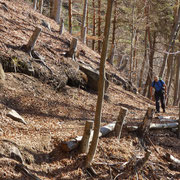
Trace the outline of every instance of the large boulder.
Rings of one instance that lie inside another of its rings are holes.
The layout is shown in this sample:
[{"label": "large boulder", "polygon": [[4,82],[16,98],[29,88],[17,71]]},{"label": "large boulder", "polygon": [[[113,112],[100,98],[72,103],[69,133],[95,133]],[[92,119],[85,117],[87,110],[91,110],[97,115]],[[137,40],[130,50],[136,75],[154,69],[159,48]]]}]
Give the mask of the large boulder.
[{"label": "large boulder", "polygon": [[[99,75],[99,71],[86,64],[79,63],[79,69],[86,74],[88,79],[87,86],[90,89],[96,91],[98,91],[98,87]],[[107,79],[105,77],[105,92],[106,92],[109,86],[109,83]]]}]

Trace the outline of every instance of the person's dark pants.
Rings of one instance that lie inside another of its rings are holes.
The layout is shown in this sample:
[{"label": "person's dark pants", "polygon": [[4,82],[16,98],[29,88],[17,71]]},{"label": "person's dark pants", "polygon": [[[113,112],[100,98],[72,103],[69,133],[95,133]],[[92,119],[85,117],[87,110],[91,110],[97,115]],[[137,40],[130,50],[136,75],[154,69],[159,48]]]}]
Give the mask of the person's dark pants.
[{"label": "person's dark pants", "polygon": [[159,101],[161,101],[161,106],[164,112],[165,112],[165,95],[163,91],[156,91],[155,94],[156,107],[156,111],[159,112],[160,110]]}]

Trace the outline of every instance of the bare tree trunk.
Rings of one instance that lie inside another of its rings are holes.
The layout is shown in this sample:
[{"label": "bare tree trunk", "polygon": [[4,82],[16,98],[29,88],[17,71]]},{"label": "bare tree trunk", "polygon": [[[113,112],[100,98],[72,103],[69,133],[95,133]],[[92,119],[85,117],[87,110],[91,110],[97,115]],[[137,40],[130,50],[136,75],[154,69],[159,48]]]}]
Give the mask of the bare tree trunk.
[{"label": "bare tree trunk", "polygon": [[72,34],[72,0],[69,0],[69,33]]},{"label": "bare tree trunk", "polygon": [[176,77],[174,85],[175,89],[174,90],[174,100],[173,105],[175,105],[173,106],[178,105],[178,93],[180,93],[180,88],[179,90],[180,84],[180,56],[179,54],[176,58]]},{"label": "bare tree trunk", "polygon": [[54,0],[53,13],[53,19],[59,24],[60,23],[60,19],[62,7],[62,0]]},{"label": "bare tree trunk", "polygon": [[43,6],[44,0],[39,0],[39,10],[42,15],[43,10]]},{"label": "bare tree trunk", "polygon": [[149,8],[147,4],[147,0],[144,0],[145,8],[145,12],[144,12],[146,19],[146,24],[145,37],[144,42],[145,42],[144,46],[145,46],[144,58],[143,60],[141,69],[140,74],[139,83],[139,87],[143,86],[142,85],[142,82],[144,74],[144,69],[147,58],[147,40],[148,30],[149,16]]},{"label": "bare tree trunk", "polygon": [[148,90],[148,97],[149,99],[151,95],[150,92],[150,88],[149,88],[151,84],[153,76],[153,60],[155,51],[153,50],[155,50],[156,40],[156,32],[154,32],[153,37],[153,43],[152,41],[149,27],[148,29],[148,33],[150,48],[149,63],[149,69],[147,78],[145,88],[143,94],[145,97]]},{"label": "bare tree trunk", "polygon": [[114,59],[115,50],[116,48],[114,44],[112,44],[109,55],[107,59],[108,62],[112,65],[113,65]]},{"label": "bare tree trunk", "polygon": [[171,68],[171,72],[169,84],[167,88],[167,92],[166,103],[168,106],[169,102],[169,96],[171,88],[172,81],[174,76],[175,66],[175,61],[174,57],[172,63]]},{"label": "bare tree trunk", "polygon": [[112,44],[115,44],[116,28],[117,18],[117,0],[115,0],[114,5],[114,15],[113,26],[112,39]]},{"label": "bare tree trunk", "polygon": [[82,35],[81,39],[82,37],[82,43],[86,44],[86,37],[87,27],[84,27],[83,30]]},{"label": "bare tree trunk", "polygon": [[50,18],[54,19],[53,18],[54,6],[54,0],[50,0]]},{"label": "bare tree trunk", "polygon": [[175,26],[173,30],[172,31],[172,32],[169,44],[167,51],[167,53],[165,55],[161,70],[160,69],[159,77],[163,77],[162,78],[164,77],[165,68],[167,64],[167,59],[168,61],[169,54],[171,50],[172,49],[173,49],[175,43],[176,37],[177,39],[178,32],[180,28],[180,10],[178,13],[177,21],[175,22]]},{"label": "bare tree trunk", "polygon": [[102,107],[104,96],[105,77],[105,65],[106,57],[108,46],[109,35],[111,22],[112,9],[114,0],[108,0],[107,10],[106,15],[106,20],[104,32],[103,46],[101,55],[100,68],[99,72],[100,72],[99,78],[98,93],[98,97],[97,101],[95,118],[94,131],[93,139],[86,159],[86,167],[89,167],[91,164],[95,155],[99,138],[99,134],[101,121],[101,117]]},{"label": "bare tree trunk", "polygon": [[36,10],[37,8],[37,0],[34,0],[33,3],[33,9]]},{"label": "bare tree trunk", "polygon": [[[87,13],[86,26],[87,27],[86,34],[90,33],[89,32],[89,12],[87,8]],[[88,45],[88,39],[87,37],[86,41],[87,47]]]},{"label": "bare tree trunk", "polygon": [[85,30],[86,22],[87,14],[88,0],[84,0],[84,6],[83,15],[81,29],[81,40],[84,41],[84,39],[83,38],[87,35],[83,34],[87,32]]},{"label": "bare tree trunk", "polygon": [[[93,11],[93,36],[97,35],[96,34],[96,17],[95,4],[95,0],[92,1]],[[95,41],[93,38],[92,43],[92,50],[95,50]]]},{"label": "bare tree trunk", "polygon": [[135,6],[136,0],[134,0],[133,4],[132,13],[132,17],[133,15],[132,20],[132,27],[131,42],[131,51],[130,58],[130,62],[129,66],[130,64],[129,69],[129,79],[131,83],[132,81],[132,69],[133,57],[133,53],[134,49],[133,51],[134,46],[133,46],[135,34],[136,34],[134,26],[134,22],[135,10]]},{"label": "bare tree trunk", "polygon": [[[98,0],[98,36],[100,39],[101,33],[101,0]],[[102,52],[101,51],[101,40],[98,40],[98,53]]]}]

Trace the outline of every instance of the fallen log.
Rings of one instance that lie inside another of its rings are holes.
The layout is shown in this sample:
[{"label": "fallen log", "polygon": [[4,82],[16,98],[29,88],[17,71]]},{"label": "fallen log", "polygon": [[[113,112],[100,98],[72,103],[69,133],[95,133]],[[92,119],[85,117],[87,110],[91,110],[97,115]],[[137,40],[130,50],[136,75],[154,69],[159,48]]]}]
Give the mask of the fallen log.
[{"label": "fallen log", "polygon": [[178,123],[165,123],[161,124],[151,123],[150,125],[150,129],[162,129],[175,128],[178,126]]},{"label": "fallen log", "polygon": [[[178,127],[178,123],[165,123],[161,124],[155,123],[150,123],[150,130],[155,129],[166,129],[177,128]],[[132,132],[137,130],[138,128],[138,126],[126,126],[127,131]]]},{"label": "fallen log", "polygon": [[179,165],[180,167],[180,160],[171,155],[172,154],[166,153],[166,155],[165,156],[167,160],[174,163]]},{"label": "fallen log", "polygon": [[[79,146],[81,141],[83,137],[81,136],[77,136],[77,137],[68,141],[63,142],[61,143],[61,147],[63,151],[67,152],[71,151],[75,149]],[[106,136],[109,133],[114,130],[116,122],[112,122],[114,123],[111,123],[107,125],[100,128],[99,138],[100,137]],[[93,135],[93,130],[89,138],[91,143]]]}]

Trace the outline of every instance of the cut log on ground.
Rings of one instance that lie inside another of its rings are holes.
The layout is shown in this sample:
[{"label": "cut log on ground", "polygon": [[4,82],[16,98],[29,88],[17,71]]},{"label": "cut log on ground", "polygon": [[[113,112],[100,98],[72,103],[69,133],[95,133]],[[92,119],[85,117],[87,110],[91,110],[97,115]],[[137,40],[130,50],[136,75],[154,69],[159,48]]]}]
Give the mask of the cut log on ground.
[{"label": "cut log on ground", "polygon": [[174,128],[178,127],[178,123],[162,123],[164,124],[151,123],[150,125],[150,129],[163,129]]},{"label": "cut log on ground", "polygon": [[116,138],[117,136],[119,140],[121,135],[123,125],[125,120],[126,115],[128,111],[126,108],[121,107],[117,121],[115,127],[115,132]]},{"label": "cut log on ground", "polygon": [[[79,145],[82,139],[82,136],[79,136],[75,138],[65,142],[62,142],[61,147],[63,151],[68,152],[73,150],[77,148]],[[106,135],[114,130],[116,122],[112,122],[114,123],[111,123],[105,126],[101,127],[99,137],[106,136]],[[92,137],[90,137],[90,141],[92,141]]]},{"label": "cut log on ground", "polygon": [[[155,123],[150,123],[150,130],[161,129],[168,129],[177,128],[178,127],[178,123],[165,123],[161,124]],[[126,126],[127,131],[131,132],[135,131],[140,127],[136,126]]]},{"label": "cut log on ground", "polygon": [[169,161],[179,165],[180,167],[180,160],[171,155],[172,154],[166,153],[165,158]]}]

